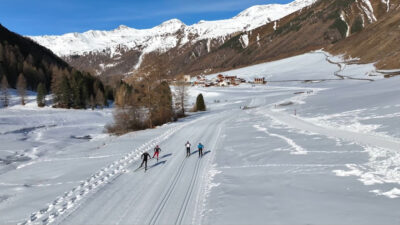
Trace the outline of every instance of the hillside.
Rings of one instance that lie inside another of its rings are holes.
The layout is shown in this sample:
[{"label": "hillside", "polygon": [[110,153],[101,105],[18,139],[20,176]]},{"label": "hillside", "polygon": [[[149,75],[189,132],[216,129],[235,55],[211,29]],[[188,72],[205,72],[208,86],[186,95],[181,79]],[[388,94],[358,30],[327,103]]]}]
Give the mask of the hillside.
[{"label": "hillside", "polygon": [[[391,68],[399,68],[400,64],[392,55],[398,54],[399,43],[397,39],[398,29],[395,22],[400,12],[398,8],[398,1],[391,1],[389,5],[379,0],[368,1],[337,0],[333,1],[318,1],[312,5],[278,20],[255,29],[237,35],[209,53],[193,57],[193,52],[190,50],[186,52],[182,51],[178,55],[170,52],[158,56],[172,59],[170,65],[175,66],[170,70],[189,74],[210,73],[225,70],[288,57],[323,48],[336,54],[343,54],[348,53],[356,57],[361,58],[363,63],[372,62],[378,62],[378,68],[385,67],[385,60],[389,63]],[[204,42],[196,46],[204,51]],[[382,51],[369,51],[374,48],[378,48]],[[183,66],[179,61],[184,61]]]},{"label": "hillside", "polygon": [[39,45],[35,42],[10,31],[0,24],[0,75],[5,74],[11,87],[15,87],[18,75],[23,73],[27,81],[28,88],[34,91],[39,83],[45,83],[48,89],[50,87],[53,70],[56,68],[61,70],[70,69],[69,65],[45,47]]},{"label": "hillside", "polygon": [[338,43],[327,48],[327,50],[335,54],[347,54],[347,56],[354,58],[360,58],[360,62],[377,62],[376,66],[381,69],[399,69],[400,67],[400,42],[400,1],[395,1],[385,1],[388,3],[387,7],[381,7],[377,18],[379,18],[376,22],[366,27],[361,31]]},{"label": "hillside", "polygon": [[[316,0],[297,0],[291,3],[283,5],[279,4],[259,5],[248,8],[234,17],[229,19],[214,21],[201,21],[192,25],[187,25],[177,19],[168,20],[160,25],[149,29],[140,30],[121,25],[116,29],[109,31],[104,31],[92,30],[82,33],[70,33],[59,36],[39,36],[29,37],[37,42],[47,47],[77,68],[86,70],[99,75],[130,74],[140,67],[146,57],[151,57],[151,55],[169,52],[172,58],[179,56],[182,51],[187,53],[189,59],[197,56],[206,54],[218,47],[237,34],[243,32],[251,30],[283,17],[313,3]],[[185,61],[178,61],[181,66]]]},{"label": "hillside", "polygon": [[[400,62],[396,59],[400,45],[398,39],[399,0],[386,1],[378,0],[337,0],[331,1],[297,0],[286,5],[275,4],[254,6],[242,12],[233,18],[219,21],[201,21],[196,24],[188,26],[176,19],[170,20],[152,29],[140,30],[122,26],[112,31],[89,31],[81,34],[77,33],[54,36],[31,37],[36,41],[48,47],[77,68],[103,76],[114,75],[131,75],[144,70],[155,61],[163,61],[166,75],[213,73],[288,57],[323,48],[334,54],[346,54],[351,57],[358,58],[364,63],[377,62],[378,69],[387,69],[400,68]],[[375,48],[378,51],[368,51]]]},{"label": "hillside", "polygon": [[46,86],[46,89],[54,94],[54,102],[55,106],[69,108],[69,107],[80,108],[86,108],[91,98],[98,97],[97,105],[107,104],[105,98],[112,98],[112,95],[99,79],[94,77],[87,73],[76,70],[63,60],[54,54],[48,49],[38,44],[30,39],[10,31],[0,24],[0,77],[6,76],[8,83],[11,88],[16,88],[17,77],[21,74],[25,77],[27,85],[27,89],[32,90],[36,90],[39,84],[42,83]]}]

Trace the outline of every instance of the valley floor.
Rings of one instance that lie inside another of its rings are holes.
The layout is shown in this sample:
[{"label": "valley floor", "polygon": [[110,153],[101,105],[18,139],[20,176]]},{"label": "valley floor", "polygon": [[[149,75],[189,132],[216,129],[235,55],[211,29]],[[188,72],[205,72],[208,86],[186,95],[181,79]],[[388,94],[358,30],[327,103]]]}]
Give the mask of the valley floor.
[{"label": "valley floor", "polygon": [[[336,79],[337,67],[325,61],[325,56],[316,53],[288,60],[287,68],[284,61],[267,64],[276,81],[266,86],[244,86],[225,88],[191,88],[191,104],[198,93],[203,93],[209,110],[155,129],[135,132],[119,137],[103,135],[101,125],[111,121],[111,111],[72,111],[48,109],[39,112],[14,107],[0,111],[1,134],[0,197],[0,223],[77,224],[393,224],[400,223],[400,218],[396,209],[400,206],[400,100],[397,95],[400,78],[366,80]],[[151,151],[157,143],[162,149],[159,161],[150,160],[148,171],[138,170],[141,152]],[[285,68],[285,76],[297,76],[300,80],[311,77],[319,82],[287,81],[275,71],[275,67]],[[349,76],[356,73],[360,77],[360,67],[355,65],[341,72]],[[199,158],[195,147],[199,141],[205,145],[204,156]],[[184,143],[192,142],[192,155],[186,159]],[[318,64],[315,73],[310,74],[310,61]],[[23,116],[31,116],[32,120],[20,121]],[[41,116],[46,117],[36,122],[32,121]],[[89,135],[92,139],[85,139]]]}]

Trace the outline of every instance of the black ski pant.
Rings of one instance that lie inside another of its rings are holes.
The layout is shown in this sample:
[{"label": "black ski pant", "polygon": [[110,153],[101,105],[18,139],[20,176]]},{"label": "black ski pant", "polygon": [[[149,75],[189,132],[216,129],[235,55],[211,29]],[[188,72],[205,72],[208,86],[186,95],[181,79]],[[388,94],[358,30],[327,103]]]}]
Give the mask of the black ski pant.
[{"label": "black ski pant", "polygon": [[147,170],[147,160],[143,160],[140,167],[144,166],[142,165],[145,164],[145,170]]},{"label": "black ski pant", "polygon": [[198,152],[199,150],[199,157],[202,157],[203,153],[203,149],[201,148],[199,148]]},{"label": "black ski pant", "polygon": [[187,150],[187,156],[190,156],[190,147],[189,147],[185,150]]}]

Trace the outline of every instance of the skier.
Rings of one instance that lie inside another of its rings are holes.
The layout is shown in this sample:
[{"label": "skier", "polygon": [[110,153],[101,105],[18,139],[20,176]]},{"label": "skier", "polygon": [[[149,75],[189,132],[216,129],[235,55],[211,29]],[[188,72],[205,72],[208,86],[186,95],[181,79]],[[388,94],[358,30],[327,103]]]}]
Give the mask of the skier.
[{"label": "skier", "polygon": [[141,155],[141,157],[143,160],[139,168],[140,168],[144,165],[142,164],[145,164],[145,170],[147,170],[147,162],[149,158],[150,160],[151,156],[149,153],[145,152]]},{"label": "skier", "polygon": [[198,145],[199,157],[202,157],[203,156],[203,152],[204,144],[203,146],[200,142]]},{"label": "skier", "polygon": [[189,142],[188,140],[186,144],[185,143],[187,155],[185,156],[188,157],[190,156],[190,150],[191,144]]},{"label": "skier", "polygon": [[159,146],[157,145],[154,149],[154,154],[152,158],[155,158],[153,157],[157,156],[157,161],[158,163],[159,153],[161,150]]}]

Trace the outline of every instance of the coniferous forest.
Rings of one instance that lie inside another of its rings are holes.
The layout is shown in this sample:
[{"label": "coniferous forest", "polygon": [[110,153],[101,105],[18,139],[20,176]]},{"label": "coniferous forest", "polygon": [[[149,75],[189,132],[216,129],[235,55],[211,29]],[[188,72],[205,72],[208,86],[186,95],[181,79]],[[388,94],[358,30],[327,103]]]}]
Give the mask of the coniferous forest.
[{"label": "coniferous forest", "polygon": [[26,88],[35,92],[41,83],[49,93],[51,92],[54,96],[54,102],[53,106],[65,108],[75,108],[102,107],[107,105],[107,99],[113,99],[113,91],[108,87],[103,84],[101,80],[88,73],[77,70],[71,67],[64,61],[46,48],[29,39],[10,31],[0,24],[0,80],[4,75],[7,79],[9,87],[17,89],[18,77],[23,77],[26,82]]}]

